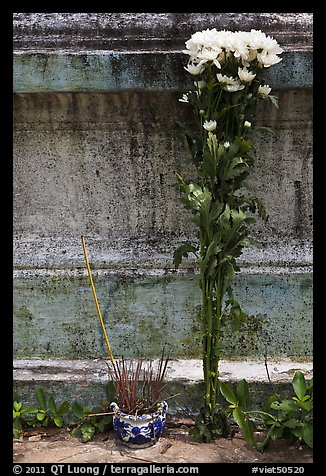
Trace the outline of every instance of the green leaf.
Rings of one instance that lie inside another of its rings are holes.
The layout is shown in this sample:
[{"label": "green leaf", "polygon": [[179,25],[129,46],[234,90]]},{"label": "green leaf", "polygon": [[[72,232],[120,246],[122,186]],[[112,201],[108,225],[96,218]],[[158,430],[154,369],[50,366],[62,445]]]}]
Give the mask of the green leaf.
[{"label": "green leaf", "polygon": [[268,97],[268,98],[272,103],[272,104],[278,108],[278,100],[277,96],[271,95],[266,96]]},{"label": "green leaf", "polygon": [[46,410],[46,396],[44,391],[42,388],[38,388],[35,393],[36,395],[37,401],[39,405],[40,409],[45,410]]},{"label": "green leaf", "polygon": [[210,220],[216,220],[223,211],[224,207],[224,204],[220,202],[216,201],[212,203],[209,213],[209,216]]},{"label": "green leaf", "polygon": [[[229,179],[237,176],[243,173],[243,169],[247,167],[247,165],[242,158],[243,157],[234,157],[228,165],[227,169],[225,171],[224,176],[224,180],[229,180]],[[242,165],[242,168],[237,166]]]},{"label": "green leaf", "polygon": [[83,407],[76,401],[72,404],[71,409],[74,415],[81,419],[84,418]]},{"label": "green leaf", "polygon": [[249,388],[247,381],[243,378],[238,384],[235,392],[241,406],[245,411],[251,403],[251,399],[250,395]]},{"label": "green leaf", "polygon": [[271,404],[276,401],[278,401],[278,397],[276,395],[272,395],[270,396],[266,399],[263,409],[264,407],[264,411],[266,411],[270,409],[271,408]]},{"label": "green leaf", "polygon": [[310,401],[299,402],[301,401],[296,402],[297,406],[305,410],[305,411],[309,411],[312,410],[313,406],[313,401],[309,400]]},{"label": "green leaf", "polygon": [[302,400],[306,393],[306,389],[307,387],[304,375],[303,374],[300,370],[297,370],[293,378],[292,383],[294,391],[299,400]]},{"label": "green leaf", "polygon": [[22,406],[22,402],[20,402],[14,401],[13,406],[14,410],[17,412],[19,412],[21,410]]},{"label": "green leaf", "polygon": [[22,432],[22,428],[20,419],[15,419],[13,423],[13,436],[16,438],[20,438]]},{"label": "green leaf", "polygon": [[80,428],[82,436],[82,440],[85,442],[88,441],[94,436],[96,429],[92,424],[88,423],[84,423]]},{"label": "green leaf", "polygon": [[248,318],[248,316],[242,309],[239,304],[237,300],[234,300],[231,307],[230,312],[230,317],[234,318],[235,324],[237,329],[240,324],[242,322],[246,322]]},{"label": "green leaf", "polygon": [[292,429],[297,428],[302,426],[302,422],[294,418],[291,418],[286,421],[282,422],[282,423],[284,426]]},{"label": "green leaf", "polygon": [[300,427],[296,427],[291,429],[292,434],[296,436],[298,438],[302,438],[303,436],[303,431],[304,429],[302,425]]},{"label": "green leaf", "polygon": [[50,395],[48,399],[48,409],[54,414],[58,413],[57,412],[57,409],[55,401],[53,395]]},{"label": "green leaf", "polygon": [[295,403],[291,400],[284,400],[280,402],[278,401],[276,401],[272,402],[270,407],[275,410],[294,411],[296,411],[297,408]]},{"label": "green leaf", "polygon": [[312,424],[307,422],[307,423],[304,424],[302,437],[306,444],[311,448],[313,448],[313,426]]},{"label": "green leaf", "polygon": [[38,412],[36,416],[38,421],[43,421],[46,417],[46,413],[44,412]]},{"label": "green leaf", "polygon": [[38,412],[39,410],[35,407],[27,407],[23,409],[22,408],[21,413],[23,413],[34,414]]},{"label": "green leaf", "polygon": [[253,146],[251,141],[247,139],[243,139],[240,144],[240,151],[241,153],[245,153],[249,152],[249,151],[252,147]]},{"label": "green leaf", "polygon": [[235,157],[239,150],[240,146],[239,140],[238,138],[233,142],[231,143],[226,155],[227,161],[231,161],[233,157]]},{"label": "green leaf", "polygon": [[237,407],[233,409],[232,414],[233,418],[240,428],[244,428],[246,419],[244,414],[242,410],[238,407]]},{"label": "green leaf", "polygon": [[196,253],[197,249],[189,243],[185,243],[177,248],[174,252],[173,257],[173,263],[176,269],[178,268],[181,262],[183,257],[188,257],[188,253],[193,253],[196,257]]},{"label": "green leaf", "polygon": [[221,393],[228,402],[235,405],[238,405],[238,400],[235,395],[231,389],[226,383],[220,382],[219,384]]},{"label": "green leaf", "polygon": [[199,429],[195,427],[193,427],[189,429],[189,434],[195,442],[199,442],[202,441],[203,438],[201,433]]},{"label": "green leaf", "polygon": [[281,425],[273,425],[273,426],[270,431],[269,435],[273,441],[281,437],[283,433],[283,426]]},{"label": "green leaf", "polygon": [[203,155],[203,159],[202,166],[203,172],[213,179],[215,178],[216,174],[216,170],[217,164],[216,159],[212,150],[205,149],[205,151]]},{"label": "green leaf", "polygon": [[204,258],[201,267],[203,271],[205,271],[212,257],[213,257],[217,254],[222,251],[222,248],[220,243],[219,242],[220,238],[217,234],[211,242],[208,247]]},{"label": "green leaf", "polygon": [[239,426],[241,430],[242,435],[245,441],[252,446],[256,447],[256,442],[254,436],[254,429],[252,423],[246,416],[239,407],[238,407],[233,410],[232,414],[234,419]]},{"label": "green leaf", "polygon": [[112,424],[112,416],[101,417],[97,424],[97,426],[100,432],[104,432],[107,426]]},{"label": "green leaf", "polygon": [[64,401],[60,406],[57,412],[58,417],[59,416],[62,416],[68,413],[69,413],[70,407],[70,403],[66,401]]},{"label": "green leaf", "polygon": [[63,426],[63,418],[61,417],[57,417],[53,418],[53,420],[56,426],[60,428]]}]

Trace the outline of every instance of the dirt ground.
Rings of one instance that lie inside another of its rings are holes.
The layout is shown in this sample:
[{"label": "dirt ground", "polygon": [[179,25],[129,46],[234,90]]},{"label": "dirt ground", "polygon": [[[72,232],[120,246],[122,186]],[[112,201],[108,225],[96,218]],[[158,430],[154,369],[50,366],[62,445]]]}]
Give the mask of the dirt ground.
[{"label": "dirt ground", "polygon": [[178,427],[171,427],[167,426],[164,433],[156,444],[151,447],[142,449],[131,449],[122,444],[115,436],[113,430],[96,435],[91,441],[84,443],[78,438],[72,436],[65,430],[41,430],[30,433],[19,440],[14,440],[13,447],[14,463],[127,463],[131,464],[162,463],[276,463],[313,463],[313,452],[305,445],[301,445],[297,442],[292,444],[285,440],[274,440],[262,454],[245,443],[239,432],[231,439],[222,438],[208,444],[193,442],[185,425],[181,425]]}]

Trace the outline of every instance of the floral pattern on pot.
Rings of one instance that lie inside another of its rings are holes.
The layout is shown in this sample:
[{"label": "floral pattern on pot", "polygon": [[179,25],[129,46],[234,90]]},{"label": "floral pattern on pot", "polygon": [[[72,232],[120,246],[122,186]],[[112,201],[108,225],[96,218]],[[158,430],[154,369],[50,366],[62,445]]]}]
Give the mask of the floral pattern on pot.
[{"label": "floral pattern on pot", "polygon": [[130,415],[120,411],[118,405],[114,402],[111,403],[110,410],[114,412],[113,421],[114,430],[123,443],[129,446],[129,447],[142,448],[155,444],[164,431],[166,419],[166,414],[168,406],[167,402],[163,401],[158,404],[158,408],[156,412],[152,414],[138,415]]}]

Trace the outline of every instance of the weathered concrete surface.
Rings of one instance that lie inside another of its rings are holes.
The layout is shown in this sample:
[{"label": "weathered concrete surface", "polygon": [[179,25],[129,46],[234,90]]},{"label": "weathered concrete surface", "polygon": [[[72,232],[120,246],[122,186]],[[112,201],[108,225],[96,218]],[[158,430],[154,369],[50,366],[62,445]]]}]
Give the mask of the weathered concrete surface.
[{"label": "weathered concrete surface", "polygon": [[[171,273],[173,250],[183,242],[196,240],[195,231],[179,200],[175,184],[176,171],[190,179],[194,173],[177,136],[176,121],[192,123],[192,112],[178,100],[190,81],[183,68],[187,57],[181,53],[185,42],[193,32],[203,28],[261,29],[275,37],[285,50],[282,62],[266,73],[279,99],[279,110],[266,105],[260,114],[263,125],[275,127],[276,135],[257,139],[257,160],[250,182],[252,192],[265,200],[270,217],[268,226],[257,224],[253,233],[262,243],[262,249],[247,249],[240,260],[245,273],[237,278],[236,289],[248,312],[253,314],[247,325],[246,340],[239,334],[231,340],[228,328],[224,351],[227,359],[263,356],[265,342],[273,356],[309,361],[312,354],[312,276],[312,13],[245,13],[223,14],[201,13],[108,13],[104,14],[36,13],[16,13],[14,17],[14,88],[19,94],[14,95],[14,246],[15,291],[14,344],[16,358],[73,359],[92,359],[106,352],[85,271],[80,235],[84,234],[105,320],[112,319],[107,329],[120,352],[135,357],[135,344],[146,356],[155,355],[160,344],[169,339],[173,357],[194,358],[200,355],[197,313],[199,300],[192,260],[185,261],[183,271]],[[45,388],[68,396],[72,390],[89,400],[97,387],[99,396],[104,391],[103,382],[85,381],[77,388],[70,382],[57,382],[50,378],[43,381]],[[199,411],[200,382],[186,388],[176,379],[170,390],[183,391],[182,405]],[[25,396],[30,394],[40,382],[36,380],[17,381]]]},{"label": "weathered concrete surface", "polygon": [[[199,314],[201,298],[197,275],[167,273],[163,275],[132,275],[102,272],[93,276],[98,298],[114,355],[133,358],[139,353],[146,357],[158,357],[165,345],[173,358],[201,358],[201,338]],[[29,276],[24,273],[14,279],[14,358],[40,357],[45,358],[91,359],[107,353],[89,282],[87,276],[71,277],[54,275]],[[244,309],[249,315],[248,321],[237,330],[231,322],[226,321],[224,327],[222,356],[236,359],[263,357],[267,346],[268,354],[276,358],[312,359],[312,279],[310,274],[298,274],[278,275],[241,273],[235,281],[234,291]]]},{"label": "weathered concrete surface", "polygon": [[31,51],[42,50],[50,51],[89,50],[122,50],[147,51],[151,49],[162,51],[171,51],[184,48],[184,42],[190,35],[196,31],[210,28],[235,30],[257,28],[274,37],[283,45],[286,50],[299,51],[311,50],[313,37],[313,13],[177,13],[56,13],[13,13],[13,29],[14,49]]},{"label": "weathered concrete surface", "polygon": [[[94,407],[99,406],[102,402],[107,401],[106,386],[108,379],[108,371],[106,363],[102,360],[70,360],[24,359],[14,361],[14,387],[23,401],[32,405],[37,405],[35,394],[37,388],[42,387],[48,395],[53,394],[58,402],[66,399],[72,402],[76,400],[83,405]],[[169,402],[169,414],[178,416],[196,415],[202,405],[203,387],[203,380],[202,361],[198,359],[174,359],[169,362],[166,378],[166,386],[163,396]],[[265,364],[262,360],[249,359],[244,361],[235,361],[221,360],[219,369],[221,381],[226,381],[231,385],[235,385],[242,379],[246,379],[249,384],[254,408],[262,408],[266,398],[272,394],[274,390],[268,380]],[[269,376],[274,387],[283,395],[294,394],[290,384],[296,370],[301,370],[308,382],[313,376],[313,367],[312,362],[298,362],[293,359],[270,359],[268,363]],[[220,402],[225,405],[225,399]]]},{"label": "weathered concrete surface", "polygon": [[[153,253],[159,262],[169,257],[171,266],[173,249],[183,241],[195,239],[195,230],[180,202],[176,188],[176,171],[189,178],[195,173],[188,163],[182,144],[177,135],[176,121],[189,122],[192,116],[187,106],[178,102],[178,95],[173,93],[124,93],[103,94],[17,94],[14,98],[14,239],[14,266],[60,266],[64,263],[70,268],[80,261],[80,234],[84,234],[95,264],[114,263],[114,252],[122,255],[131,253],[131,261],[137,262],[137,257],[145,254],[151,262]],[[292,255],[299,254],[298,262],[311,262],[312,212],[312,99],[311,90],[278,92],[280,109],[266,107],[262,112],[262,123],[275,128],[276,136],[267,136],[256,140],[257,154],[255,169],[250,180],[252,191],[264,199],[270,216],[268,225],[254,227],[255,234],[265,245],[264,250],[275,247],[274,261],[291,262],[291,257],[277,255],[278,247],[292,246]]]},{"label": "weathered concrete surface", "polygon": [[183,68],[188,59],[182,52],[185,42],[196,30],[209,28],[226,29],[260,29],[276,38],[285,51],[281,63],[265,71],[267,82],[275,89],[311,87],[313,82],[312,69],[312,13],[104,13],[96,14],[74,13],[15,13],[13,22],[14,40],[13,83],[15,92],[22,93],[47,92],[103,92],[139,89],[145,91],[157,91],[178,90],[189,87],[192,81]]},{"label": "weathered concrete surface", "polygon": [[[161,53],[153,52],[139,53],[121,52],[90,54],[54,53],[50,55],[45,53],[24,53],[20,52],[14,55],[13,82],[15,93],[73,92],[105,92],[131,90],[154,91],[177,91],[181,88],[190,88],[193,84],[190,76],[185,74],[184,67],[188,61],[183,53]],[[282,56],[282,62],[263,72],[267,82],[273,89],[283,89],[312,87],[313,79],[313,61],[312,52],[285,52]]]}]

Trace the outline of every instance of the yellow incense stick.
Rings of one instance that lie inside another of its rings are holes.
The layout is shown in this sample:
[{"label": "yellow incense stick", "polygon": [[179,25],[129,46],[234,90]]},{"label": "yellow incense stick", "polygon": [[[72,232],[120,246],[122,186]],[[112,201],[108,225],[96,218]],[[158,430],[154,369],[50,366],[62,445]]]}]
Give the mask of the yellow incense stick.
[{"label": "yellow incense stick", "polygon": [[82,243],[83,247],[87,270],[90,281],[94,299],[102,328],[107,347],[108,351],[109,357],[113,365],[115,364],[113,355],[111,349],[106,331],[102,317],[96,294],[95,287],[93,281],[91,272],[88,259],[85,242],[83,236],[81,236]]}]

